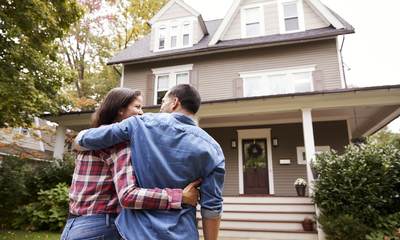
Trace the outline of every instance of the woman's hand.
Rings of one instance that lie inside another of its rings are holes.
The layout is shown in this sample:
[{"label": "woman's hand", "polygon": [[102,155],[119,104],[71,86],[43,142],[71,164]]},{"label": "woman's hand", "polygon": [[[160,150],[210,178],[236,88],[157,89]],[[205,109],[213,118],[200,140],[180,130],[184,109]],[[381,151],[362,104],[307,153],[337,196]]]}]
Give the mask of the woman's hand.
[{"label": "woman's hand", "polygon": [[198,201],[199,197],[199,190],[198,190],[194,187],[199,184],[201,184],[200,183],[202,179],[197,179],[197,180],[188,184],[182,191],[182,204],[187,204],[193,206],[197,206]]}]

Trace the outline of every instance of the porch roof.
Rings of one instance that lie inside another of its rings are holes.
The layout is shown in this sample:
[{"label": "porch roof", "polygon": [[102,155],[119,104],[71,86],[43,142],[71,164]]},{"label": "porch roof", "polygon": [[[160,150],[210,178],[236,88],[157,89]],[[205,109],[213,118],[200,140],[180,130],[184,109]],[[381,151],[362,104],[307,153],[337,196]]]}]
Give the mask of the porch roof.
[{"label": "porch roof", "polygon": [[[254,97],[203,101],[199,111],[196,115],[199,121],[199,126],[203,128],[214,127],[240,126],[274,124],[295,123],[302,122],[301,109],[312,109],[313,122],[322,121],[329,121],[346,120],[353,136],[358,135],[362,135],[367,136],[377,131],[388,124],[400,115],[400,85],[388,85],[362,88],[340,89],[336,90],[286,94]],[[57,116],[43,115],[42,118],[65,126],[70,129],[77,131],[88,128],[91,115],[93,111],[63,113]],[[144,106],[144,112],[159,112],[160,105]]]}]

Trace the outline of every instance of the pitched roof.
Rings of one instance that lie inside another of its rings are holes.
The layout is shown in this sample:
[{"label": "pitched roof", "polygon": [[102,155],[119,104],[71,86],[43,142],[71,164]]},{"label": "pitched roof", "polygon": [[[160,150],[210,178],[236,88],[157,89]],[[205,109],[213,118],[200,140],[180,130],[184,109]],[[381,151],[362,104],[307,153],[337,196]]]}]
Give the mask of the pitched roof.
[{"label": "pitched roof", "polygon": [[214,44],[210,46],[210,42],[215,38],[215,34],[220,30],[221,24],[226,20],[218,20],[206,21],[205,24],[209,34],[204,36],[199,43],[192,46],[193,47],[182,48],[165,51],[160,51],[156,52],[150,51],[151,34],[150,33],[140,40],[136,42],[131,46],[121,52],[107,63],[108,65],[124,63],[138,63],[144,61],[155,61],[164,58],[166,59],[172,57],[185,57],[191,55],[207,54],[220,51],[229,51],[229,49],[236,49],[250,47],[264,47],[270,45],[275,45],[291,43],[299,41],[310,40],[322,38],[332,37],[340,35],[354,33],[354,28],[337,14],[328,8],[326,9],[335,19],[341,23],[342,28],[338,29],[331,24],[331,26],[324,28],[308,30],[300,32],[285,34],[280,34],[265,36],[250,38],[230,40],[223,41],[219,40]]}]

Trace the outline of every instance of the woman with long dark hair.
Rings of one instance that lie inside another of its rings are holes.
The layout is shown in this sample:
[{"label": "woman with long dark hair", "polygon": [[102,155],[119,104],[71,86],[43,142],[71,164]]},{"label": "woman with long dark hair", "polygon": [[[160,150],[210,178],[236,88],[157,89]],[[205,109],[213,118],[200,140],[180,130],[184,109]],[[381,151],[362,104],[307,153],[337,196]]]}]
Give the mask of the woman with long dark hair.
[{"label": "woman with long dark hair", "polygon": [[[117,240],[121,239],[114,222],[122,207],[132,209],[160,209],[165,210],[180,209],[182,204],[197,205],[198,191],[194,186],[200,183],[200,179],[191,183],[184,189],[143,189],[137,187],[136,180],[130,158],[130,149],[129,142],[124,142],[102,150],[79,151],[76,156],[75,169],[69,195],[71,201],[69,209],[70,213],[67,223],[61,236],[61,240],[90,239],[98,239]],[[97,110],[92,114],[90,127],[95,128],[121,121],[134,115],[143,115],[141,91],[125,88],[115,88],[109,92]]]}]

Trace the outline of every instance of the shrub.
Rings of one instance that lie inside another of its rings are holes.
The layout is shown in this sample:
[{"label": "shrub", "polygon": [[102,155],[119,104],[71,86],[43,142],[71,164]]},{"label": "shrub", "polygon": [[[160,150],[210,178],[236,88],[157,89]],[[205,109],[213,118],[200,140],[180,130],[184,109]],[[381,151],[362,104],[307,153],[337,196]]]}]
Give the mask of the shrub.
[{"label": "shrub", "polygon": [[366,236],[366,240],[380,240],[386,238],[384,237],[389,237],[390,239],[394,239],[398,240],[399,238],[398,234],[397,233],[400,229],[400,212],[398,212],[385,217],[379,217],[377,227],[377,229]]},{"label": "shrub", "polygon": [[49,159],[53,162],[35,162],[35,167],[30,163],[28,159],[22,159],[12,156],[4,156],[0,168],[0,224],[6,226],[10,226],[14,218],[18,217],[14,211],[20,206],[21,207],[37,201],[39,197],[38,192],[49,190],[56,187],[57,184],[63,182],[71,184],[74,168],[74,154],[65,154],[62,160],[58,159]]},{"label": "shrub", "polygon": [[332,217],[323,213],[317,217],[319,224],[326,235],[326,240],[352,240],[365,239],[365,235],[366,235],[368,231],[368,227],[359,220],[351,215],[347,214],[343,214],[333,217]]},{"label": "shrub", "polygon": [[390,145],[382,145],[379,143],[363,144],[359,147],[351,146],[346,146],[344,155],[340,156],[334,150],[317,156],[313,167],[319,176],[314,182],[314,192],[312,196],[314,201],[322,211],[326,221],[324,225],[328,226],[330,221],[333,221],[343,215],[348,214],[354,221],[358,221],[368,227],[371,231],[379,228],[380,221],[380,217],[386,217],[397,212],[400,208],[400,202],[399,198],[400,192],[400,155],[399,150]]},{"label": "shrub", "polygon": [[41,190],[38,194],[38,202],[31,203],[21,207],[20,205],[14,212],[20,216],[14,220],[13,227],[18,228],[22,228],[32,230],[43,229],[56,230],[61,229],[64,225],[67,219],[69,212],[68,210],[70,201],[68,197],[70,187],[65,183],[58,183],[55,188],[45,191]]}]

